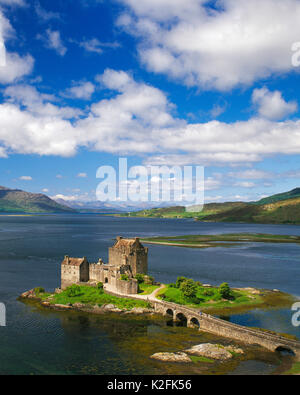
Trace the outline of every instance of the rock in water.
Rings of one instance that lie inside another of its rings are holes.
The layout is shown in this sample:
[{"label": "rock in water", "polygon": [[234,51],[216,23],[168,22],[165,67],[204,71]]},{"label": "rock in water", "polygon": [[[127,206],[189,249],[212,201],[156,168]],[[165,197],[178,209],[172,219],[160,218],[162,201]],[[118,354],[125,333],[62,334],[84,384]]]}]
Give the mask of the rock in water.
[{"label": "rock in water", "polygon": [[166,362],[173,362],[190,363],[192,362],[190,358],[186,353],[182,352],[168,353],[170,352],[160,352],[162,353],[157,353],[152,355],[150,358]]},{"label": "rock in water", "polygon": [[192,347],[189,349],[185,350],[186,353],[197,356],[202,356],[223,361],[228,360],[232,358],[232,354],[224,348],[224,346],[219,345],[215,344],[205,343],[204,344],[196,345]]}]

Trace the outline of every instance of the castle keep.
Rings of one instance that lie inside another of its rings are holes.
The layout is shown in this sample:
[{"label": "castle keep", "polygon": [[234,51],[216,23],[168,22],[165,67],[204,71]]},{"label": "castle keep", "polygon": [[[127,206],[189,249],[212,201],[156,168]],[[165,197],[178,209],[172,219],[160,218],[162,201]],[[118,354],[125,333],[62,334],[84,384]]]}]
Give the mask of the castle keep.
[{"label": "castle keep", "polygon": [[[109,260],[108,264],[104,263],[101,258],[97,263],[89,263],[87,258],[72,258],[66,255],[61,265],[61,288],[64,289],[73,284],[88,284],[92,285],[101,282],[107,286],[109,290],[125,294],[136,294],[138,291],[138,284],[135,278],[136,274],[147,274],[148,270],[148,249],[140,243],[139,238],[131,239],[125,239],[121,237],[117,237],[115,244],[109,248]],[[122,277],[127,279],[122,279]]]}]

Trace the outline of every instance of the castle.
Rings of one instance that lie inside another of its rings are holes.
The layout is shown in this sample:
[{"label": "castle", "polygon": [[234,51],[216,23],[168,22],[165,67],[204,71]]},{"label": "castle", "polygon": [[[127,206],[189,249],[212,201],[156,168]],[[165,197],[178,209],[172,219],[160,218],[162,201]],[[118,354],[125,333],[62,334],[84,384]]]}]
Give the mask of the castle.
[{"label": "castle", "polygon": [[61,265],[61,289],[64,289],[73,284],[86,284],[95,285],[101,282],[106,285],[109,290],[124,294],[134,294],[138,293],[138,283],[135,278],[136,274],[142,274],[147,275],[148,269],[148,249],[140,243],[139,238],[131,239],[126,239],[121,237],[117,237],[115,244],[109,248],[109,263],[107,264],[100,259],[97,263],[89,263],[86,257],[80,258],[73,258],[66,255]]}]

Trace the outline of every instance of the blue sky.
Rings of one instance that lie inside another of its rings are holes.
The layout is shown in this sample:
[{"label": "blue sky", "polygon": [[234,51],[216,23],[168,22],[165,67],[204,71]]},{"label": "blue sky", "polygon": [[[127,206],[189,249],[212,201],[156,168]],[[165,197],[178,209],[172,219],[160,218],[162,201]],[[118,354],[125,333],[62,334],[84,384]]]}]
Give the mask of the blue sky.
[{"label": "blue sky", "polygon": [[6,66],[0,66],[1,101],[0,106],[0,153],[1,185],[44,193],[52,197],[61,196],[68,200],[94,200],[97,184],[96,171],[99,166],[108,165],[117,166],[119,157],[127,157],[130,165],[205,165],[206,182],[205,201],[256,200],[263,196],[299,187],[300,168],[299,67],[291,59],[298,54],[291,46],[300,41],[300,0],[223,0],[215,1],[191,0],[0,0],[0,38],[6,49]]}]

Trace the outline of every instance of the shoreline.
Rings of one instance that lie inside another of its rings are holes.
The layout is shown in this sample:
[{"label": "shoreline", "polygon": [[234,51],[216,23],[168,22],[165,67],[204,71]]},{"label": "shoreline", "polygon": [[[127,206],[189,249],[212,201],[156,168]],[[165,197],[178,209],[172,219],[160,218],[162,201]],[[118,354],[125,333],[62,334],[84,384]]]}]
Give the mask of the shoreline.
[{"label": "shoreline", "polygon": [[[148,303],[148,307],[143,307],[121,308],[116,306],[112,303],[105,303],[102,305],[90,303],[84,303],[78,302],[65,304],[57,303],[52,303],[48,300],[53,298],[58,292],[51,294],[45,299],[36,294],[34,289],[22,293],[17,299],[22,302],[31,301],[39,304],[41,308],[49,309],[57,311],[70,311],[81,312],[99,315],[100,314],[115,313],[119,315],[140,315],[152,317],[159,315],[150,304],[155,302],[155,298],[159,302],[161,299],[156,298],[157,294],[166,288],[162,287],[157,289],[153,293],[154,297],[148,297],[152,295],[143,295],[139,294],[135,295],[119,296],[108,291],[103,293],[107,295],[113,295],[121,300],[129,299],[137,302],[142,300]],[[245,305],[225,306],[199,306],[204,314],[228,317],[235,314],[242,314],[256,309],[263,310],[276,310],[282,308],[291,306],[298,299],[292,295],[276,290],[260,290],[248,287],[249,288],[236,288],[232,290],[250,290],[254,292],[263,292],[262,298],[262,302],[243,304]],[[178,306],[195,309],[197,308],[187,305],[178,305]]]}]

